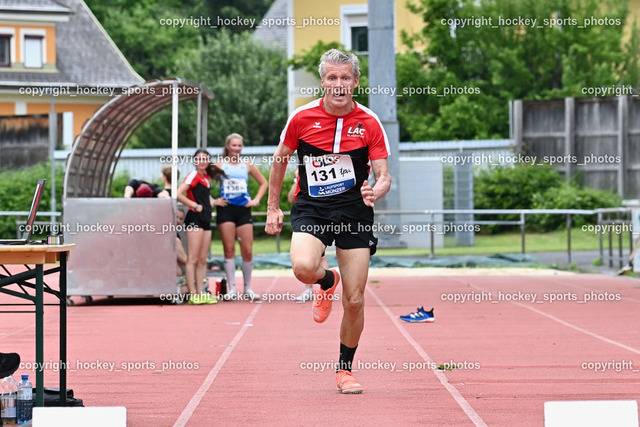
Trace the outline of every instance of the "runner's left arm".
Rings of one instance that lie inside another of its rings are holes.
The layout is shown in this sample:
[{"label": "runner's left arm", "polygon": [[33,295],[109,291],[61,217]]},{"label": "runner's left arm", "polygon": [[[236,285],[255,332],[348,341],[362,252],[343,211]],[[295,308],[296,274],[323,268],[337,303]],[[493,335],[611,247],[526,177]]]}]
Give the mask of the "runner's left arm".
[{"label": "runner's left arm", "polygon": [[361,192],[365,205],[373,207],[375,202],[385,196],[389,191],[391,184],[391,178],[388,167],[388,162],[386,158],[381,159],[371,160],[372,169],[375,179],[375,183],[373,187],[370,186],[367,180],[365,180],[361,188]]}]

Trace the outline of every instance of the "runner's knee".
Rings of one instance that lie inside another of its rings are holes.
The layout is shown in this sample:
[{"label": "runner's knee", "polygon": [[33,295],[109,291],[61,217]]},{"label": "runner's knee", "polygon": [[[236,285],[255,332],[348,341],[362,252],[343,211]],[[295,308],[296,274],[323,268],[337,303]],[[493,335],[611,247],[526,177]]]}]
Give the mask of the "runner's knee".
[{"label": "runner's knee", "polygon": [[299,260],[292,261],[292,265],[294,274],[297,279],[302,282],[306,284],[310,284],[315,282],[319,279],[316,277],[318,265],[317,262],[307,259]]},{"label": "runner's knee", "polygon": [[358,314],[363,312],[364,306],[364,296],[360,293],[356,293],[352,295],[343,299],[343,304],[345,311],[346,311],[352,314]]}]

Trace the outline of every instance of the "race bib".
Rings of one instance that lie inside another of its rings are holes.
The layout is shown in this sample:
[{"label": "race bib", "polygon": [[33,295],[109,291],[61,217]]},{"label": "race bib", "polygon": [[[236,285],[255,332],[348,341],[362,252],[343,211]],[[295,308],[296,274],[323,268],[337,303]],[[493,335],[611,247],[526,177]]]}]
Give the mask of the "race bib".
[{"label": "race bib", "polygon": [[223,183],[223,189],[225,196],[239,193],[243,194],[247,192],[247,181],[242,179],[226,179]]},{"label": "race bib", "polygon": [[308,185],[308,191],[310,196],[315,197],[324,197],[342,193],[350,189],[355,186],[356,180],[355,173],[351,157],[345,154],[329,154],[320,157],[305,156],[304,160]]}]

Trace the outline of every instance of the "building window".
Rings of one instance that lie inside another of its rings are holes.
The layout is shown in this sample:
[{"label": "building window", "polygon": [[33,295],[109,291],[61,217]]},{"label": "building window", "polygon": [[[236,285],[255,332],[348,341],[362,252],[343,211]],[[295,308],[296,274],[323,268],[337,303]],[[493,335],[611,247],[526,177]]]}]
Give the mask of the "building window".
[{"label": "building window", "polygon": [[43,68],[43,37],[35,35],[25,35],[24,40],[24,64],[25,68]]},{"label": "building window", "polygon": [[11,35],[0,34],[0,67],[11,67]]},{"label": "building window", "polygon": [[358,27],[354,26],[355,27],[351,27],[351,45],[352,50],[365,55],[368,51],[368,28],[365,26]]},{"label": "building window", "polygon": [[340,23],[341,25],[341,43],[349,50],[355,51],[362,55],[368,55],[368,4],[358,4],[354,5],[342,5],[340,9],[341,17]]}]

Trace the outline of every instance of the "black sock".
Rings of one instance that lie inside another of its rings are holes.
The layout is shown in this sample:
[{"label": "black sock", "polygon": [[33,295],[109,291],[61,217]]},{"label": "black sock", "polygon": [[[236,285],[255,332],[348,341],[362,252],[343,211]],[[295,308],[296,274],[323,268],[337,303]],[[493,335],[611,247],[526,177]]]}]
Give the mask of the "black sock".
[{"label": "black sock", "polygon": [[341,343],[340,344],[340,348],[339,363],[336,372],[339,370],[345,370],[351,372],[352,364],[357,347],[351,348]]},{"label": "black sock", "polygon": [[334,284],[335,279],[334,274],[331,270],[325,270],[325,276],[317,281],[316,283],[320,284],[321,285],[321,289],[326,291],[327,290],[331,288]]}]

